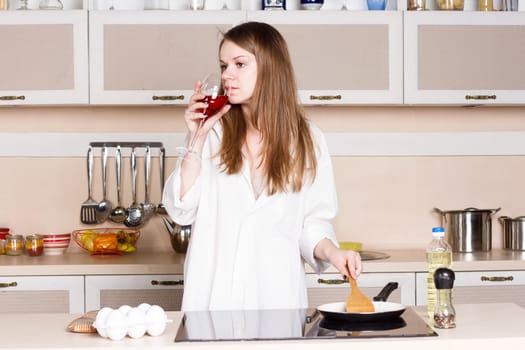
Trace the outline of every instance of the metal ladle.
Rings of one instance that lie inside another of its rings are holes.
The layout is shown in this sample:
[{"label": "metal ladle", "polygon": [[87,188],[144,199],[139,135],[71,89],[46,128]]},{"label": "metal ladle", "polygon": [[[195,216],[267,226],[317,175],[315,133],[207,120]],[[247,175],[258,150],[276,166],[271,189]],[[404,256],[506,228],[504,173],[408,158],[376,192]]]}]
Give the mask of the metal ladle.
[{"label": "metal ladle", "polygon": [[149,193],[150,191],[149,187],[150,187],[151,153],[150,146],[146,146],[144,165],[145,163],[145,196],[144,201],[141,205],[144,216],[144,221],[148,220],[155,212],[155,205],[150,202],[150,197]]},{"label": "metal ladle", "polygon": [[126,210],[126,217],[124,221],[124,224],[129,227],[136,227],[140,226],[143,222],[144,214],[141,207],[136,200],[136,177],[137,173],[136,164],[136,157],[135,150],[136,149],[132,148],[131,155],[131,160],[132,182],[132,198],[133,196],[132,204]]},{"label": "metal ladle", "polygon": [[123,223],[126,218],[126,214],[125,209],[121,204],[121,169],[122,157],[120,145],[116,149],[116,170],[117,192],[117,205],[111,212],[109,218],[112,221],[116,223]]},{"label": "metal ladle", "polygon": [[112,208],[112,204],[107,198],[107,165],[108,151],[107,147],[103,147],[101,156],[102,162],[102,178],[103,192],[103,196],[102,200],[98,203],[96,217],[97,215],[97,222],[100,223],[104,222],[109,216],[111,212]]},{"label": "metal ladle", "polygon": [[[159,162],[160,178],[161,197],[161,201],[162,201],[163,191],[164,193],[165,173],[165,149],[163,146],[160,150]],[[162,202],[160,202],[155,209],[155,212],[160,215],[166,215],[167,213],[165,208]]]}]

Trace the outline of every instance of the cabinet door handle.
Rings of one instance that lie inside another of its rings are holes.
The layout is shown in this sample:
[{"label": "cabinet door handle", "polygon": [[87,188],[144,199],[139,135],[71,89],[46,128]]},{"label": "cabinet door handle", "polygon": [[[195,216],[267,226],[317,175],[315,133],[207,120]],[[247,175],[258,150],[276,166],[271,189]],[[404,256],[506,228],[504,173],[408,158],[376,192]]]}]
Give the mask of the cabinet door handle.
[{"label": "cabinet door handle", "polygon": [[314,95],[310,95],[310,100],[341,100],[343,96],[339,95],[320,95],[318,96]]},{"label": "cabinet door handle", "polygon": [[171,286],[180,285],[184,285],[184,281],[183,280],[169,281],[164,281],[152,280],[151,283],[153,285]]},{"label": "cabinet door handle", "polygon": [[481,276],[481,281],[496,282],[513,281],[513,276],[506,276],[508,277],[500,276],[494,276],[490,277],[486,276]]},{"label": "cabinet door handle", "polygon": [[21,95],[23,96],[0,96],[0,100],[4,101],[15,100],[25,100],[25,96]]},{"label": "cabinet door handle", "polygon": [[466,95],[465,98],[467,100],[496,100],[496,95]]},{"label": "cabinet door handle", "polygon": [[0,288],[4,288],[15,287],[17,286],[17,282],[15,281],[16,282],[4,283],[0,283]]},{"label": "cabinet door handle", "polygon": [[152,95],[152,100],[160,100],[164,101],[177,100],[184,100],[184,95],[170,96],[158,96],[154,95],[153,97]]}]

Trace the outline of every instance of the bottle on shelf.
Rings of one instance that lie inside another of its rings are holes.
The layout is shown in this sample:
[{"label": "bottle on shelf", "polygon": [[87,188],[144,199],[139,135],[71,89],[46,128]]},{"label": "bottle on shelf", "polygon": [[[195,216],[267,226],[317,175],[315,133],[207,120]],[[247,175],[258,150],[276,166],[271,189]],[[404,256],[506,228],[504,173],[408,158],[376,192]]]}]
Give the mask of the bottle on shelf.
[{"label": "bottle on shelf", "polygon": [[444,328],[444,329],[456,327],[455,319],[456,315],[455,309],[452,303],[452,293],[455,276],[454,272],[450,269],[446,268],[437,268],[434,274],[434,281],[437,292],[437,300],[433,315],[434,325],[437,328]]},{"label": "bottle on shelf", "polygon": [[432,230],[432,239],[426,249],[426,258],[428,270],[427,281],[427,312],[430,320],[433,319],[436,302],[437,298],[436,293],[436,289],[434,281],[434,273],[439,267],[451,268],[452,264],[452,249],[448,242],[444,239],[445,232],[443,227],[434,227]]}]

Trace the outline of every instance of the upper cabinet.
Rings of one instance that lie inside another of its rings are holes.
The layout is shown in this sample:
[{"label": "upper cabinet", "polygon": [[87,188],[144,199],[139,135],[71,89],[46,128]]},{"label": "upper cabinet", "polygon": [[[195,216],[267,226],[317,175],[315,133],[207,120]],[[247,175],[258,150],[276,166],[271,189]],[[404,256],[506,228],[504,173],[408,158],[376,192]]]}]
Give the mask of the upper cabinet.
[{"label": "upper cabinet", "polygon": [[241,11],[92,11],[89,16],[90,52],[90,103],[95,104],[187,104],[192,93],[196,81],[213,71],[219,71],[218,48],[221,37],[220,33],[243,20],[246,15]]},{"label": "upper cabinet", "polygon": [[85,104],[89,103],[88,86],[88,59],[87,12],[80,10],[69,10],[67,11],[0,11],[0,36],[1,40],[0,61],[0,105],[30,105]]},{"label": "upper cabinet", "polygon": [[248,13],[248,20],[262,21],[275,25],[287,40],[295,71],[301,103],[306,105],[319,104],[341,105],[378,104],[403,104],[403,25],[403,13],[398,11],[254,11]]},{"label": "upper cabinet", "polygon": [[460,105],[483,104],[525,104],[525,12],[483,12],[415,11],[405,13],[404,48],[405,104],[449,104]]}]

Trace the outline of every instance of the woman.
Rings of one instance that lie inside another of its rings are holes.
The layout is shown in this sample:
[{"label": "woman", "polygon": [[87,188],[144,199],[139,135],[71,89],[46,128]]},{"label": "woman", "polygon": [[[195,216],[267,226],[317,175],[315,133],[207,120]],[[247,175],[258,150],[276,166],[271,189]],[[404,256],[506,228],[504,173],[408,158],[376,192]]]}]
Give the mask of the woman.
[{"label": "woman", "polygon": [[331,162],[322,132],[307,120],[298,102],[294,74],[286,43],[278,31],[268,24],[249,22],[234,27],[224,34],[219,50],[223,87],[229,97],[229,104],[198,127],[204,115],[200,111],[207,106],[202,101],[201,82],[197,83],[185,114],[190,139],[195,138],[194,145],[184,157],[166,183],[163,202],[170,216],[180,224],[192,224],[192,235],[185,262],[185,288],[182,310],[294,309],[307,307],[304,261],[320,274],[331,262],[345,277],[357,278],[363,267],[358,253],[338,249],[331,221],[337,213],[337,201]]}]

